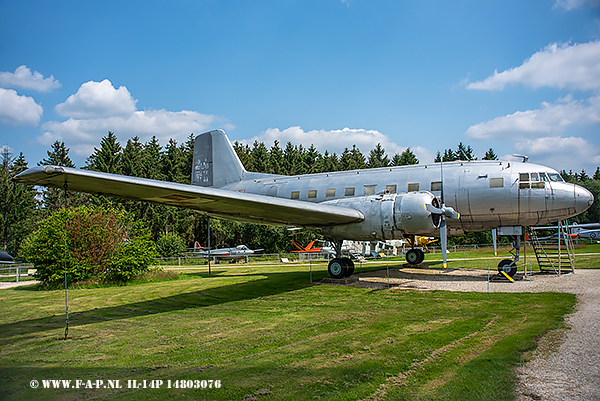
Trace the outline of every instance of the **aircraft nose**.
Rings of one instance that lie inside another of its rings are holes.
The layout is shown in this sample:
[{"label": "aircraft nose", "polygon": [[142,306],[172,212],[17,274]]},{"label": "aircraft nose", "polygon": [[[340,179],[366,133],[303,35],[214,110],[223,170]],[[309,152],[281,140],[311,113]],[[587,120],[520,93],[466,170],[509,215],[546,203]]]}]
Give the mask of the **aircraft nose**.
[{"label": "aircraft nose", "polygon": [[574,192],[575,208],[577,213],[580,213],[586,210],[593,204],[594,200],[594,196],[590,191],[583,187],[575,185]]}]

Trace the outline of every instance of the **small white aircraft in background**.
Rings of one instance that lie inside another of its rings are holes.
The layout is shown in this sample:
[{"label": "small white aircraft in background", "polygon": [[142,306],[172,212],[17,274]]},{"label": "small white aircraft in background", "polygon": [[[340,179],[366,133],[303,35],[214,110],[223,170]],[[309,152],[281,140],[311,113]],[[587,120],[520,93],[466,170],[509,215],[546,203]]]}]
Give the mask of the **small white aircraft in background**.
[{"label": "small white aircraft in background", "polygon": [[[18,182],[178,206],[196,210],[212,217],[254,223],[308,228],[330,239],[336,252],[328,267],[329,274],[335,278],[349,277],[354,271],[353,261],[341,255],[342,240],[377,241],[407,238],[415,235],[440,237],[444,267],[446,262],[447,235],[460,235],[468,231],[478,231],[501,227],[517,227],[551,223],[578,215],[591,206],[594,200],[593,195],[585,188],[565,182],[556,170],[532,163],[507,161],[470,161],[390,167],[292,176],[247,172],[243,166],[224,132],[217,129],[195,137],[192,176],[192,185],[188,185],[56,166],[36,166],[25,171],[14,178]],[[405,256],[410,263],[422,263],[424,255],[419,249],[410,249]],[[498,267],[512,276],[517,271],[513,263]]]},{"label": "small white aircraft in background", "polygon": [[200,254],[200,255],[213,257],[218,260],[226,260],[235,261],[245,259],[247,263],[249,255],[265,250],[263,249],[257,249],[253,250],[249,248],[245,245],[239,245],[235,247],[213,249],[209,250],[202,248],[197,248],[194,250],[194,254]]},{"label": "small white aircraft in background", "polygon": [[[568,230],[569,234],[572,239],[578,238],[587,239],[591,241],[595,240],[600,239],[600,223],[586,223],[582,224],[575,223],[565,226]],[[559,226],[542,226],[540,227],[532,227],[536,230],[557,229]],[[558,237],[555,234],[554,237]]]}]

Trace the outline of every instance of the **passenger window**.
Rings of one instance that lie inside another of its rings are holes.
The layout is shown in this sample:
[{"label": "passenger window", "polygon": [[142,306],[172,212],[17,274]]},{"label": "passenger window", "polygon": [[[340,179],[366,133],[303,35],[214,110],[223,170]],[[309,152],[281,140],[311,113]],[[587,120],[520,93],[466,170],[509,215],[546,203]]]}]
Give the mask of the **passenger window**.
[{"label": "passenger window", "polygon": [[349,188],[345,188],[345,196],[354,196],[355,192],[355,188],[353,187]]},{"label": "passenger window", "polygon": [[335,189],[327,189],[326,192],[326,197],[335,197]]},{"label": "passenger window", "polygon": [[293,199],[299,199],[299,196],[300,192],[298,191],[292,191],[291,194],[290,198]]},{"label": "passenger window", "polygon": [[367,195],[373,195],[375,192],[376,185],[367,185],[369,186],[365,186],[364,190],[364,194]]},{"label": "passenger window", "polygon": [[408,192],[420,191],[419,190],[419,183],[409,183],[408,186]]},{"label": "passenger window", "polygon": [[317,190],[309,190],[308,192],[308,196],[309,200],[311,198],[316,198],[317,196]]},{"label": "passenger window", "polygon": [[539,173],[531,173],[530,178],[531,181],[539,181],[538,174]]},{"label": "passenger window", "polygon": [[386,185],[386,189],[385,192],[388,193],[396,193],[396,185]]},{"label": "passenger window", "polygon": [[503,178],[490,178],[490,188],[502,188],[503,186]]},{"label": "passenger window", "polygon": [[519,180],[522,181],[529,181],[529,173],[520,173],[519,176],[520,176]]},{"label": "passenger window", "polygon": [[442,187],[442,182],[440,181],[438,182],[431,182],[431,191],[441,191]]}]

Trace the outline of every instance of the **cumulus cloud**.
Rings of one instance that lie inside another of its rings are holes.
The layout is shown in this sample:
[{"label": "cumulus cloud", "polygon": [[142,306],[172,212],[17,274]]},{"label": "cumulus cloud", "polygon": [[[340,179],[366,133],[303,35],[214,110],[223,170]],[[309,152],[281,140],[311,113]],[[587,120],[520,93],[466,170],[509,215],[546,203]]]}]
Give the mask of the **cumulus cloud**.
[{"label": "cumulus cloud", "polygon": [[506,85],[521,84],[533,88],[550,87],[573,90],[592,90],[600,88],[600,40],[581,44],[551,44],[541,51],[534,54],[520,66],[500,72],[495,71],[493,75],[482,81],[473,82],[467,85],[467,89],[490,90],[503,90]]},{"label": "cumulus cloud", "polygon": [[542,108],[524,111],[518,111],[512,114],[498,117],[492,120],[474,125],[468,128],[465,134],[471,138],[489,140],[501,137],[505,139],[518,139],[525,137],[537,137],[552,134],[557,135],[563,133],[568,126],[582,126],[600,123],[600,96],[581,101],[575,100],[569,95],[552,104],[546,102],[542,103]]},{"label": "cumulus cloud", "polygon": [[563,9],[567,11],[577,8],[581,7],[585,4],[588,3],[594,6],[598,6],[600,3],[598,0],[556,0],[553,9]]},{"label": "cumulus cloud", "polygon": [[106,79],[101,82],[96,82],[92,81],[82,84],[76,94],[70,96],[64,103],[58,104],[55,108],[59,114],[66,117],[79,118],[98,118],[131,115],[136,109],[136,104],[137,100],[133,99],[130,93],[124,85],[115,90],[110,80]]},{"label": "cumulus cloud", "polygon": [[11,89],[6,89],[0,88],[0,121],[4,123],[16,126],[27,125],[36,127],[39,123],[43,112],[42,106],[36,103],[33,98],[26,96],[17,94],[17,92]]},{"label": "cumulus cloud", "polygon": [[585,168],[591,164],[600,161],[600,149],[595,145],[583,138],[573,136],[569,137],[555,136],[547,136],[538,138],[520,141],[515,144],[515,150],[521,153],[531,155],[531,161],[547,165],[559,170],[564,169],[578,171]]},{"label": "cumulus cloud", "polygon": [[259,135],[243,142],[250,145],[256,140],[263,142],[269,147],[273,144],[275,140],[279,141],[280,147],[284,148],[288,141],[296,145],[301,144],[308,148],[312,143],[320,152],[328,151],[331,153],[341,154],[345,148],[351,149],[354,143],[365,155],[379,143],[380,143],[390,157],[397,153],[401,153],[405,148],[399,146],[390,140],[387,136],[376,130],[371,130],[344,128],[340,130],[317,130],[305,131],[300,127],[296,126],[281,130],[274,128],[270,128]]},{"label": "cumulus cloud", "polygon": [[164,110],[136,110],[136,101],[124,85],[116,90],[108,79],[101,82],[92,81],[82,84],[76,94],[70,96],[67,100],[56,107],[57,112],[70,118],[65,121],[49,121],[42,125],[44,132],[38,139],[42,144],[49,146],[56,140],[67,142],[76,155],[89,156],[102,137],[112,130],[121,140],[126,140],[134,136],[139,136],[141,141],[145,142],[155,135],[164,146],[172,138],[181,143],[185,141],[190,133],[199,133],[211,128],[217,122],[224,123],[223,119],[218,117],[185,110],[175,112]]},{"label": "cumulus cloud", "polygon": [[13,88],[29,89],[42,92],[48,92],[61,86],[60,82],[51,75],[49,78],[44,78],[42,74],[36,71],[32,73],[30,69],[23,64],[16,69],[14,73],[8,72],[0,72],[0,85]]}]

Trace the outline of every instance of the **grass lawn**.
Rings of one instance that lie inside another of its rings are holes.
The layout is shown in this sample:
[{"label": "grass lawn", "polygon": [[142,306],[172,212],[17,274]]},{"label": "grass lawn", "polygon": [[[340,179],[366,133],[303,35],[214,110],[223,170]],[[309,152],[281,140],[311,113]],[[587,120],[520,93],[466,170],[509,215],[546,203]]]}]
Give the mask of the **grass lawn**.
[{"label": "grass lawn", "polygon": [[[68,338],[65,342],[64,290],[43,291],[31,286],[0,290],[0,400],[155,399],[256,400],[513,400],[514,367],[520,365],[525,352],[535,348],[535,340],[549,330],[561,326],[563,315],[572,311],[576,301],[574,295],[554,293],[457,293],[442,291],[371,290],[362,288],[309,284],[308,265],[244,266],[226,269],[215,265],[213,275],[187,270],[176,279],[108,287],[70,289],[68,293],[70,318]],[[80,389],[44,389],[44,380],[82,380]],[[327,276],[326,265],[312,264],[314,281]],[[82,388],[99,380],[107,386],[117,380],[122,388]],[[162,380],[161,388],[127,388],[132,381],[150,387],[152,380]],[[204,389],[202,380],[219,380],[220,388]],[[31,380],[37,380],[40,388],[31,388]]]}]

